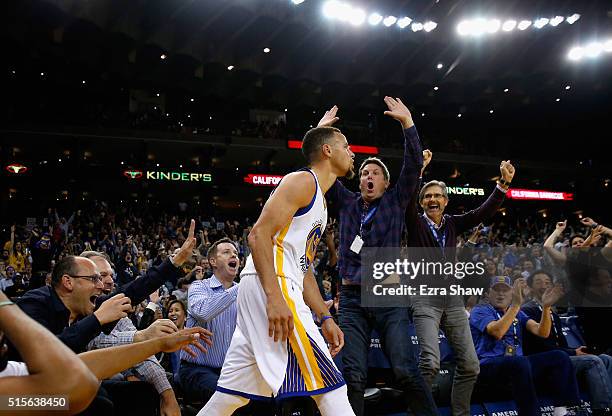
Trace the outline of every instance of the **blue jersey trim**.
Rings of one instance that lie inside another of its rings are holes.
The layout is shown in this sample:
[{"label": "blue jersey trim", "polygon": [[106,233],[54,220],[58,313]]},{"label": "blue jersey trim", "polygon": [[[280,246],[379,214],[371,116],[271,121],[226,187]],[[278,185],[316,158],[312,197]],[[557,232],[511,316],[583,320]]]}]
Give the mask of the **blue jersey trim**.
[{"label": "blue jersey trim", "polygon": [[304,215],[309,212],[312,207],[313,206],[316,199],[318,187],[318,183],[315,175],[310,169],[306,168],[302,168],[297,171],[306,171],[312,174],[315,180],[315,192],[308,206],[304,207],[301,208],[297,210],[293,217],[296,217]]}]

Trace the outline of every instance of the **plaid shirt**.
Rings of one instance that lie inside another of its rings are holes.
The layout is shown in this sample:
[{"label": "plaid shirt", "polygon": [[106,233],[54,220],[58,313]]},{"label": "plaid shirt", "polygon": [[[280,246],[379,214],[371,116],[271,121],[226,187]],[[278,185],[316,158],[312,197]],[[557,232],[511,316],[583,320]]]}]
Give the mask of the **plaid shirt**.
[{"label": "plaid shirt", "polygon": [[[144,361],[136,365],[131,369],[124,372],[124,375],[134,374],[142,380],[153,385],[158,393],[160,394],[164,391],[172,388],[166,376],[166,372],[155,357],[151,356]],[[126,317],[119,320],[113,330],[109,335],[102,333],[90,342],[87,349],[89,350],[105,348],[132,343],[136,328],[130,319]]]},{"label": "plaid shirt", "polygon": [[420,171],[423,165],[422,146],[415,126],[403,130],[404,140],[404,153],[403,164],[398,179],[394,186],[386,191],[380,199],[367,207],[359,192],[350,192],[338,179],[327,193],[327,198],[339,208],[339,274],[344,284],[361,284],[361,256],[350,250],[351,245],[355,238],[360,232],[362,217],[376,205],[377,209],[372,219],[364,226],[362,238],[364,242],[364,247],[400,247],[405,222],[405,212],[411,200],[415,195],[419,182]]}]

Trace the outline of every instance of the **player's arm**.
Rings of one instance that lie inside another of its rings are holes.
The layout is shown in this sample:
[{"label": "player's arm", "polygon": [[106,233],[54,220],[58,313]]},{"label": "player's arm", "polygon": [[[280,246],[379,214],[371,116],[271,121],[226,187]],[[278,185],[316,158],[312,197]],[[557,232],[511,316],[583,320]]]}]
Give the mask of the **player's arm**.
[{"label": "player's arm", "polygon": [[[269,324],[269,337],[274,336],[274,341],[282,340],[284,343],[293,329],[293,317],[282,294],[274,265],[275,259],[273,253],[275,235],[289,225],[296,211],[310,203],[316,189],[316,185],[312,174],[308,172],[295,172],[284,177],[279,185],[264,206],[260,216],[248,236],[248,242],[256,270],[267,298],[267,312]],[[282,232],[278,239],[283,238]]]},{"label": "player's arm", "polygon": [[316,315],[319,321],[323,321],[321,325],[324,337],[330,346],[330,352],[333,357],[341,350],[344,344],[344,335],[333,319],[321,296],[316,280],[312,271],[312,265],[306,273],[304,277],[304,284],[303,297],[305,302]]}]

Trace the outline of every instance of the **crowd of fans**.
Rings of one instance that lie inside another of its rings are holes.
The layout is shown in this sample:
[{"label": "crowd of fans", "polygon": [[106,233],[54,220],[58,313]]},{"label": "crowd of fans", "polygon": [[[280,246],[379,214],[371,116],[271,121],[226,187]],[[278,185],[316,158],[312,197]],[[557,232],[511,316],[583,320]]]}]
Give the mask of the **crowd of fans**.
[{"label": "crowd of fans", "polygon": [[[103,293],[110,296],[117,287],[123,287],[146,276],[151,268],[160,267],[186,244],[190,222],[185,213],[152,215],[143,207],[114,206],[101,201],[70,213],[51,208],[34,224],[17,223],[8,227],[0,263],[0,288],[9,298],[18,299],[37,288],[53,285],[53,269],[70,257],[84,254],[98,264],[95,256],[102,256],[107,262],[98,267],[99,271],[110,264],[107,276],[102,273]],[[523,288],[524,304],[542,295],[533,276],[548,277],[547,287],[568,278],[565,265],[569,262],[571,248],[602,246],[606,240],[611,241],[610,230],[597,225],[591,218],[578,219],[568,226],[566,221],[556,224],[528,218],[508,220],[503,220],[485,227],[481,224],[474,230],[459,237],[459,247],[477,247],[472,259],[484,262],[487,276],[507,276],[510,287],[518,280],[526,279],[530,283]],[[199,281],[209,280],[213,273],[210,250],[222,238],[234,245],[236,254],[236,283],[249,251],[247,240],[252,225],[249,219],[197,218],[193,253],[180,266],[180,275],[175,279],[161,279],[164,283],[127,312],[127,317],[119,321],[115,328],[88,341],[88,351],[123,344],[115,339],[128,332],[132,338],[141,331],[161,333],[184,329],[192,305],[188,295],[190,286]],[[108,378],[129,381],[138,380],[152,384],[161,398],[166,390],[181,392],[179,370],[181,358],[178,351],[151,357],[139,364],[124,370]],[[336,269],[338,240],[336,222],[331,219],[325,237],[321,240],[314,265],[314,272],[323,298],[333,313],[337,313],[339,283]],[[486,296],[466,298],[467,311],[489,301]],[[611,345],[597,345],[597,353],[609,353]],[[155,392],[137,393],[155,403]],[[559,310],[575,312],[570,304]],[[174,393],[170,404],[178,407]],[[205,395],[195,400],[207,400]]]}]

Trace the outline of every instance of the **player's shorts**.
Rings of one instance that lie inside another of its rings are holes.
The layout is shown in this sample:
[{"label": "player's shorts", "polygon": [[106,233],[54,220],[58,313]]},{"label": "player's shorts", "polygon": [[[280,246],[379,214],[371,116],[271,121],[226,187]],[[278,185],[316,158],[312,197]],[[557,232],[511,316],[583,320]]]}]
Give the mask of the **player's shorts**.
[{"label": "player's shorts", "polygon": [[267,334],[269,328],[266,308],[267,300],[258,275],[246,275],[241,278],[237,302],[237,325],[226,356],[218,383],[217,391],[253,399],[270,399],[273,395],[281,398],[322,394],[345,385],[345,381],[335,365],[324,340],[312,318],[311,311],[305,303],[301,289],[289,279],[279,277],[279,283],[287,303],[293,314],[294,328],[287,343],[277,342]]}]

